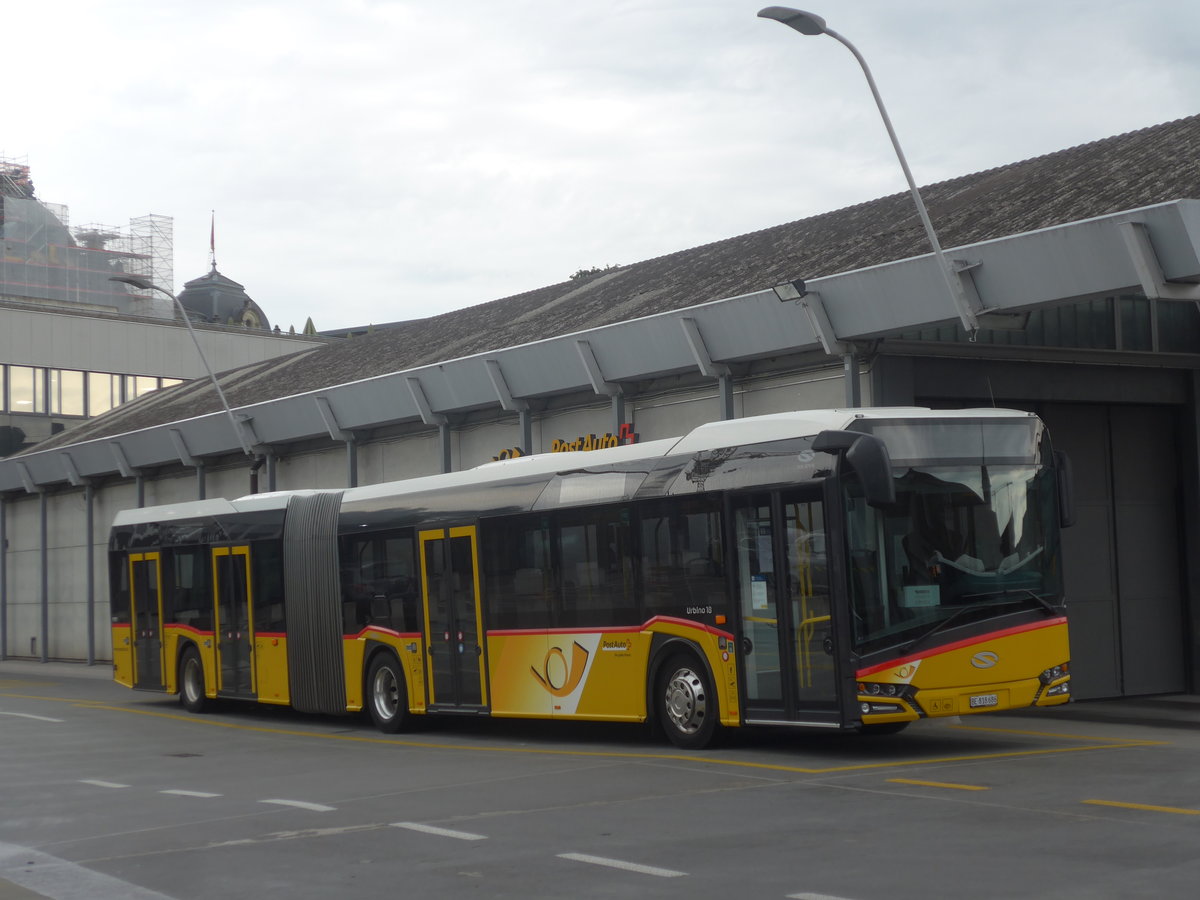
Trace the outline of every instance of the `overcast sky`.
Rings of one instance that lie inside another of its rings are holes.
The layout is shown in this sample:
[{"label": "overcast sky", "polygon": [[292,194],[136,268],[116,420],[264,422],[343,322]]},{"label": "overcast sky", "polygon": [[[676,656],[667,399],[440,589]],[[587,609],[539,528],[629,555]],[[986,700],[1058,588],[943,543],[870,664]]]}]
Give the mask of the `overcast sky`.
[{"label": "overcast sky", "polygon": [[[808,37],[755,16],[763,0],[205,0],[62,0],[27,4],[6,16],[0,156],[29,162],[40,199],[69,205],[72,224],[128,225],[129,218],[157,212],[175,219],[175,288],[208,271],[210,210],[216,210],[217,266],[244,285],[274,323],[300,328],[309,315],[320,329],[424,317],[563,281],[580,269],[635,262],[894,193],[906,186],[860,70],[848,51],[829,37]],[[857,46],[870,64],[918,183],[931,183],[1200,112],[1200,3],[1189,0],[849,0],[803,0]]]}]

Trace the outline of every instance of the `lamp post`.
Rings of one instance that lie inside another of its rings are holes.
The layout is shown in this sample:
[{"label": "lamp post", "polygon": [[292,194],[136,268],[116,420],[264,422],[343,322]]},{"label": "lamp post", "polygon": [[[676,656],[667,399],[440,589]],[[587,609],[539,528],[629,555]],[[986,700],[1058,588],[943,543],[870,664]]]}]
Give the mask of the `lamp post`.
[{"label": "lamp post", "polygon": [[254,458],[254,454],[247,443],[243,432],[234,416],[224,393],[209,364],[191,324],[189,315],[176,295],[144,278],[131,275],[110,276],[109,281],[125,283],[139,289],[156,291],[171,299],[175,308],[179,311],[196,348],[198,354],[213,385],[242,449],[248,457]]},{"label": "lamp post", "polygon": [[758,11],[758,17],[775,20],[807,36],[827,35],[844,45],[854,56],[860,65],[865,76],[909,187],[912,197],[961,322],[972,341],[979,327],[976,315],[967,299],[958,276],[945,256],[903,152],[871,72],[863,56],[849,40],[829,27],[821,16],[789,7],[771,6]]}]

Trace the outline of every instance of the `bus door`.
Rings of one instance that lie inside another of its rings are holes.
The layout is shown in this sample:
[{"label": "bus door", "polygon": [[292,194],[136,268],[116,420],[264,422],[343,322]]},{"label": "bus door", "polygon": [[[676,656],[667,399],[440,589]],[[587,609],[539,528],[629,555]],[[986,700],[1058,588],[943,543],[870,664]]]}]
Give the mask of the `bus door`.
[{"label": "bus door", "polygon": [[738,597],[741,626],[741,656],[746,721],[834,726],[840,722],[837,692],[838,681],[822,493],[818,486],[795,491],[753,495],[735,500],[734,515],[736,538]]},{"label": "bus door", "polygon": [[163,670],[163,645],[161,629],[163,615],[161,581],[161,558],[158,552],[129,554],[132,649],[134,686],[140,688],[160,689],[164,687]]},{"label": "bus door", "polygon": [[480,603],[476,527],[468,526],[419,532],[422,591],[426,644],[428,699],[430,706],[478,708],[486,705],[486,688]]},{"label": "bus door", "polygon": [[252,599],[250,585],[249,546],[213,547],[212,560],[215,610],[214,632],[216,636],[218,693],[228,696],[253,696],[256,690],[253,663],[252,620]]}]

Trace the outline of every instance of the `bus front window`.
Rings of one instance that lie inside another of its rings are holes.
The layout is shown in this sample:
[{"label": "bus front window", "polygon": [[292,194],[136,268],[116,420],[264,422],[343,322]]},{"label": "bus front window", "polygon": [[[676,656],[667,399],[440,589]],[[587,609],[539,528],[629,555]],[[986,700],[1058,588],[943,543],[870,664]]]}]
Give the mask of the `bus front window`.
[{"label": "bus front window", "polygon": [[847,482],[848,544],[856,645],[860,653],[901,646],[950,623],[963,624],[1023,609],[1048,611],[1061,602],[1056,496],[1053,470],[1034,464],[952,465],[909,466],[895,471],[896,504],[883,509],[869,508],[853,480]]}]

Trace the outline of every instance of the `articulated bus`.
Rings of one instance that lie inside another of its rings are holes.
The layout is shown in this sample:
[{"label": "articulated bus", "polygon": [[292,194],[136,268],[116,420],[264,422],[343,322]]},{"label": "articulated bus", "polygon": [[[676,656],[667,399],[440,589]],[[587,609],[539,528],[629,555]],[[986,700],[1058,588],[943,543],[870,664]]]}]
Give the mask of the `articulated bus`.
[{"label": "articulated bus", "polygon": [[681,438],[503,460],[465,471],[350,489],[279,492],[122,511],[109,540],[114,678],[129,687],[179,694],[184,708],[197,712],[218,698],[237,698],[321,713],[368,712],[378,728],[391,734],[425,716],[458,715],[655,723],[677,746],[700,749],[726,728],[761,724],[888,733],[919,719],[1061,704],[1071,696],[1059,529],[1070,522],[1069,472],[1037,416],[1019,411],[876,408],[796,412],[704,424]]}]

